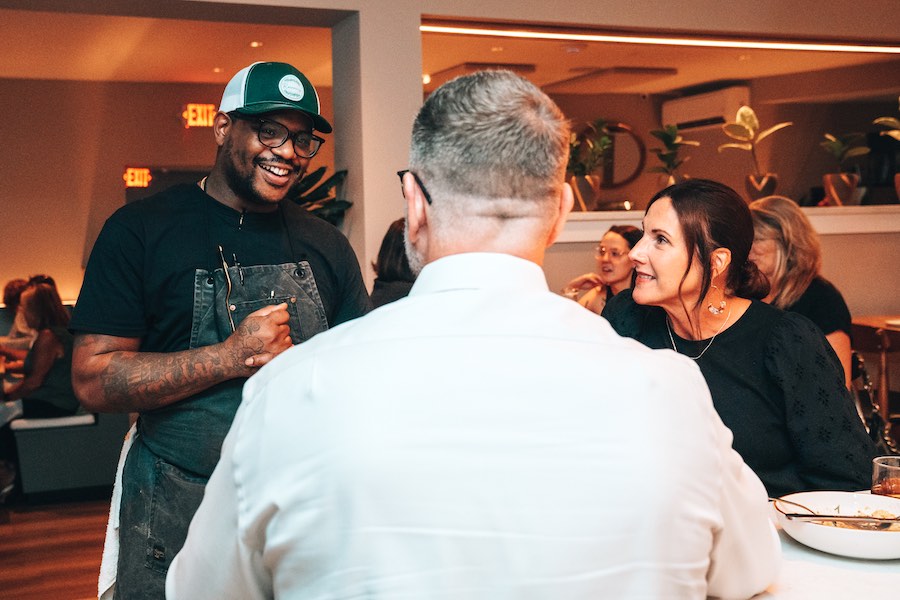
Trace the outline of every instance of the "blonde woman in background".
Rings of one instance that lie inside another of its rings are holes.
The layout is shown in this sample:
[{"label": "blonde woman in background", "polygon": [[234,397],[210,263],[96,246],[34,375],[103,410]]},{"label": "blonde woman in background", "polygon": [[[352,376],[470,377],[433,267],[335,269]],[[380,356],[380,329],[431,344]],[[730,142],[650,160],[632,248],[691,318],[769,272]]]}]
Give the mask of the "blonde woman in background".
[{"label": "blonde woman in background", "polygon": [[602,312],[607,300],[619,292],[632,286],[633,265],[628,257],[630,251],[643,235],[639,228],[628,225],[614,225],[605,233],[595,251],[595,257],[597,261],[597,272],[586,273],[570,281],[563,290],[563,295],[575,300],[581,305],[598,314]]},{"label": "blonde woman in background", "polygon": [[845,382],[849,385],[851,378],[851,314],[841,294],[836,287],[820,275],[821,251],[818,235],[803,212],[793,200],[782,196],[768,196],[750,204],[754,227],[754,240],[749,257],[769,280],[771,288],[769,294],[762,300],[784,310],[798,313],[808,318],[822,330],[838,357],[844,370]]}]

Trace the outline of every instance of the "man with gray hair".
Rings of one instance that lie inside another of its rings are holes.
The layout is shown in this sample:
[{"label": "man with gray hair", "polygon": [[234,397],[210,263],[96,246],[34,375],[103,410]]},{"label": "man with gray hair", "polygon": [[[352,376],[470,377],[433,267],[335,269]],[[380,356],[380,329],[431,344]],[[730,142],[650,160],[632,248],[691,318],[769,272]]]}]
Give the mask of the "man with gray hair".
[{"label": "man with gray hair", "polygon": [[654,351],[615,334],[605,320],[549,291],[541,266],[546,248],[558,237],[574,199],[564,177],[570,128],[556,105],[536,87],[512,73],[492,70],[454,79],[429,96],[415,121],[409,170],[400,172],[407,209],[407,244],[412,264],[421,270],[409,296],[284,352],[247,382],[241,406],[183,548],[167,574],[168,598],[558,598],[748,598],[773,580],[780,553],[762,485],[731,447],[731,435],[715,413],[703,376],[691,361],[670,351]]}]

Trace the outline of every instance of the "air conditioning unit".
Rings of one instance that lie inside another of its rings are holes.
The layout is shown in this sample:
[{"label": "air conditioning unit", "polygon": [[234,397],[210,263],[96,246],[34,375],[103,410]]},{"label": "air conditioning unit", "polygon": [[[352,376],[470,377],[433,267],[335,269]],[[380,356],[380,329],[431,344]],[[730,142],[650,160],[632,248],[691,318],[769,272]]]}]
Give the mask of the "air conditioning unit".
[{"label": "air conditioning unit", "polygon": [[749,93],[749,86],[735,86],[707,93],[683,97],[664,102],[662,106],[662,125],[674,124],[681,130],[694,130],[713,127],[718,127],[725,123],[734,121],[738,109],[742,106],[750,104]]}]

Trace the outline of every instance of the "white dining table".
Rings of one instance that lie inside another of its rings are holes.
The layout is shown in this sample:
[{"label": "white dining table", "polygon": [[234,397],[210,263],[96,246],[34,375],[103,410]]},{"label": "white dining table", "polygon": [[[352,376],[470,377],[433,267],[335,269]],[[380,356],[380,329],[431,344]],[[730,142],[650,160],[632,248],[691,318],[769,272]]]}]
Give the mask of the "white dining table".
[{"label": "white dining table", "polygon": [[874,600],[900,597],[900,560],[866,560],[843,557],[822,552],[806,546],[794,540],[776,524],[781,541],[783,555],[781,571],[777,579],[764,593],[754,596],[754,600],[772,599],[777,600]]}]

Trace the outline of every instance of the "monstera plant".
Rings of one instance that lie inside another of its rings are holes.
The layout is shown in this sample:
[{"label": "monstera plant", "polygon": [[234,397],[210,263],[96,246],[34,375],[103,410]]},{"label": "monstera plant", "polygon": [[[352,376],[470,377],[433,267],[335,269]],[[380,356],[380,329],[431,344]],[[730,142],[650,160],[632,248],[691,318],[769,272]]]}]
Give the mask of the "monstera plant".
[{"label": "monstera plant", "polygon": [[323,166],[307,174],[297,183],[289,196],[304,209],[336,226],[340,225],[346,210],[352,206],[352,202],[342,198],[338,198],[338,194],[342,189],[342,185],[347,175],[347,170],[337,171],[324,181],[320,183],[328,167]]},{"label": "monstera plant", "polygon": [[737,112],[735,121],[722,126],[723,131],[728,137],[738,141],[723,144],[718,147],[719,152],[725,149],[738,149],[748,151],[751,157],[753,173],[747,176],[746,184],[749,195],[753,199],[773,194],[777,183],[777,175],[773,173],[762,173],[756,152],[756,145],[777,131],[792,125],[792,122],[782,122],[761,131],[758,119],[752,108],[748,106],[742,106]]}]

